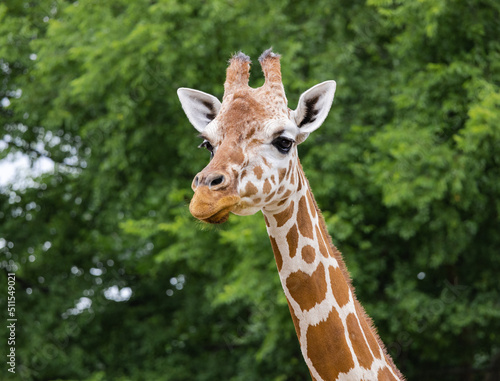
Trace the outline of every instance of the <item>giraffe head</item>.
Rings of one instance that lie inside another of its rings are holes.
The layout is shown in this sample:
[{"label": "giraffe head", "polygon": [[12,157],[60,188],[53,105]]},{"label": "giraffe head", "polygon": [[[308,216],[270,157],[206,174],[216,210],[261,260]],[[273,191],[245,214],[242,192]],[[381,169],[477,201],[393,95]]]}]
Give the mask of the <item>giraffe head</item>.
[{"label": "giraffe head", "polygon": [[194,217],[209,223],[221,223],[226,221],[230,213],[241,215],[249,215],[261,210],[278,210],[297,186],[297,170],[298,166],[297,145],[304,141],[310,133],[318,128],[326,118],[332,103],[336,85],[334,81],[326,81],[311,88],[302,94],[296,110],[288,109],[283,85],[281,80],[280,57],[269,49],[258,58],[266,78],[264,85],[256,89],[248,87],[250,58],[241,52],[231,58],[227,71],[222,104],[215,96],[197,90],[182,88],[178,89],[178,95],[188,119],[199,132],[203,142],[200,146],[207,149],[211,156],[210,163],[194,177],[192,187],[195,193],[190,204],[190,211]]}]

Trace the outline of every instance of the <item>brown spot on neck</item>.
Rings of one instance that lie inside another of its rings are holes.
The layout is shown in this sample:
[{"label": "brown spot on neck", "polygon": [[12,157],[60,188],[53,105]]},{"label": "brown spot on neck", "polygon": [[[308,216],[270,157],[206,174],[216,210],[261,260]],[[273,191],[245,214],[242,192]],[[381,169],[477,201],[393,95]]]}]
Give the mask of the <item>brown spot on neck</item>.
[{"label": "brown spot on neck", "polygon": [[316,257],[315,250],[312,246],[309,245],[305,245],[302,249],[301,253],[302,255],[302,259],[307,263],[313,263]]},{"label": "brown spot on neck", "polygon": [[327,286],[324,265],[320,262],[315,271],[310,275],[300,270],[294,273],[290,274],[286,280],[286,286],[291,296],[299,305],[302,310],[308,310],[324,300],[326,296]]},{"label": "brown spot on neck", "polygon": [[367,369],[370,369],[374,359],[370,352],[368,345],[364,337],[355,315],[351,313],[347,317],[346,322],[349,334],[349,337],[352,344],[353,349],[358,360],[360,365],[361,366]]},{"label": "brown spot on neck", "polygon": [[274,215],[274,217],[277,223],[277,227],[281,227],[282,226],[292,217],[294,210],[294,203],[295,202],[291,201],[289,206],[286,209],[281,212]]},{"label": "brown spot on neck", "polygon": [[286,236],[287,243],[288,243],[290,257],[293,258],[296,254],[298,242],[299,237],[297,227],[296,225],[293,225],[290,229]]},{"label": "brown spot on neck", "polygon": [[300,199],[299,203],[297,215],[297,222],[301,235],[308,238],[314,239],[313,228],[311,218],[307,205],[306,196],[304,196]]},{"label": "brown spot on neck", "polygon": [[349,302],[349,287],[347,281],[344,277],[342,272],[339,267],[334,267],[330,266],[329,269],[330,281],[332,286],[332,290],[335,298],[340,307],[342,307]]},{"label": "brown spot on neck", "polygon": [[307,354],[317,372],[323,380],[336,380],[340,373],[346,373],[354,367],[354,362],[346,340],[344,328],[341,320],[337,311],[333,309],[326,320],[321,322],[315,326],[310,326],[307,331]]}]

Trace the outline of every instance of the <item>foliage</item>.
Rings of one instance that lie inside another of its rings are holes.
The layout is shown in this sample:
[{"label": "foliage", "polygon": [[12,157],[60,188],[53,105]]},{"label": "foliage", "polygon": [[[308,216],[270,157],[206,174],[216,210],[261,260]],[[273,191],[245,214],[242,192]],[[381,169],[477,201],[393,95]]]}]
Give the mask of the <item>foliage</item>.
[{"label": "foliage", "polygon": [[[192,87],[221,96],[227,58],[240,49],[254,58],[271,45],[282,54],[283,77],[292,109],[302,91],[323,80],[336,79],[338,86],[334,106],[325,125],[298,148],[304,167],[335,242],[344,255],[359,297],[375,322],[394,359],[408,379],[484,379],[498,358],[500,329],[498,232],[500,208],[500,6],[493,0],[403,2],[382,0],[354,1],[228,1],[126,0],[65,2],[53,0],[26,2],[7,0],[0,4],[0,99],[9,99],[0,108],[2,138],[0,160],[21,151],[33,161],[47,157],[55,163],[54,171],[0,189],[0,294],[6,291],[6,272],[16,272],[17,379],[28,380],[297,380],[308,379],[261,216],[233,217],[224,227],[213,229],[194,221],[187,210],[192,176],[206,164],[207,156],[193,148],[199,143],[176,98],[177,87]],[[263,81],[255,67],[250,82],[257,87]],[[0,342],[6,343],[7,330],[0,330]],[[1,297],[0,310],[7,311],[6,298]]]}]

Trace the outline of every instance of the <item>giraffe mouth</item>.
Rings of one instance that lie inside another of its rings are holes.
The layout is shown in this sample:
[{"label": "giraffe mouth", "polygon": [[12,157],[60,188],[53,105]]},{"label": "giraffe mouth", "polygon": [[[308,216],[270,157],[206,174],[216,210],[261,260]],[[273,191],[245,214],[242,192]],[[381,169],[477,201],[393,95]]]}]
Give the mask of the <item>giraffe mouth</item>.
[{"label": "giraffe mouth", "polygon": [[240,201],[240,196],[232,195],[223,196],[217,199],[213,199],[213,194],[208,189],[200,188],[195,193],[190,203],[189,210],[194,217],[204,222],[212,224],[221,224],[227,221],[230,213]]}]

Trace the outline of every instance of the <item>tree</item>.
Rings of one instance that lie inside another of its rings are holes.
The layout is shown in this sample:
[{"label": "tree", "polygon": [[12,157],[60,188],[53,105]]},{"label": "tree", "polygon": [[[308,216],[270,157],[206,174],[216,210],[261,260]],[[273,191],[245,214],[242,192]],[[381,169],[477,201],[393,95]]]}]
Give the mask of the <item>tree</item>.
[{"label": "tree", "polygon": [[[407,379],[484,379],[498,352],[499,319],[498,254],[500,130],[499,115],[499,6],[493,1],[444,2],[326,1],[311,3],[296,1],[150,1],[62,2],[48,0],[32,3],[5,1],[0,6],[0,63],[2,70],[0,98],[8,98],[10,105],[0,107],[4,146],[1,158],[20,150],[33,160],[46,156],[55,162],[54,172],[1,189],[0,200],[1,284],[6,285],[6,272],[16,272],[16,347],[18,376],[27,380],[57,379],[122,380],[305,379],[308,373],[303,363],[261,216],[231,218],[225,226],[216,230],[198,224],[188,213],[191,179],[208,162],[205,153],[193,149],[199,143],[175,96],[177,87],[193,87],[221,97],[227,58],[240,49],[254,58],[271,45],[282,54],[284,86],[292,109],[302,91],[321,80],[336,79],[338,88],[331,114],[322,128],[299,148],[302,162],[336,244],[344,255],[359,297],[378,327],[381,335]],[[259,86],[263,81],[254,67],[250,84]],[[0,342],[5,343],[7,332],[0,329]],[[0,297],[0,310],[6,311],[5,299]]]}]

